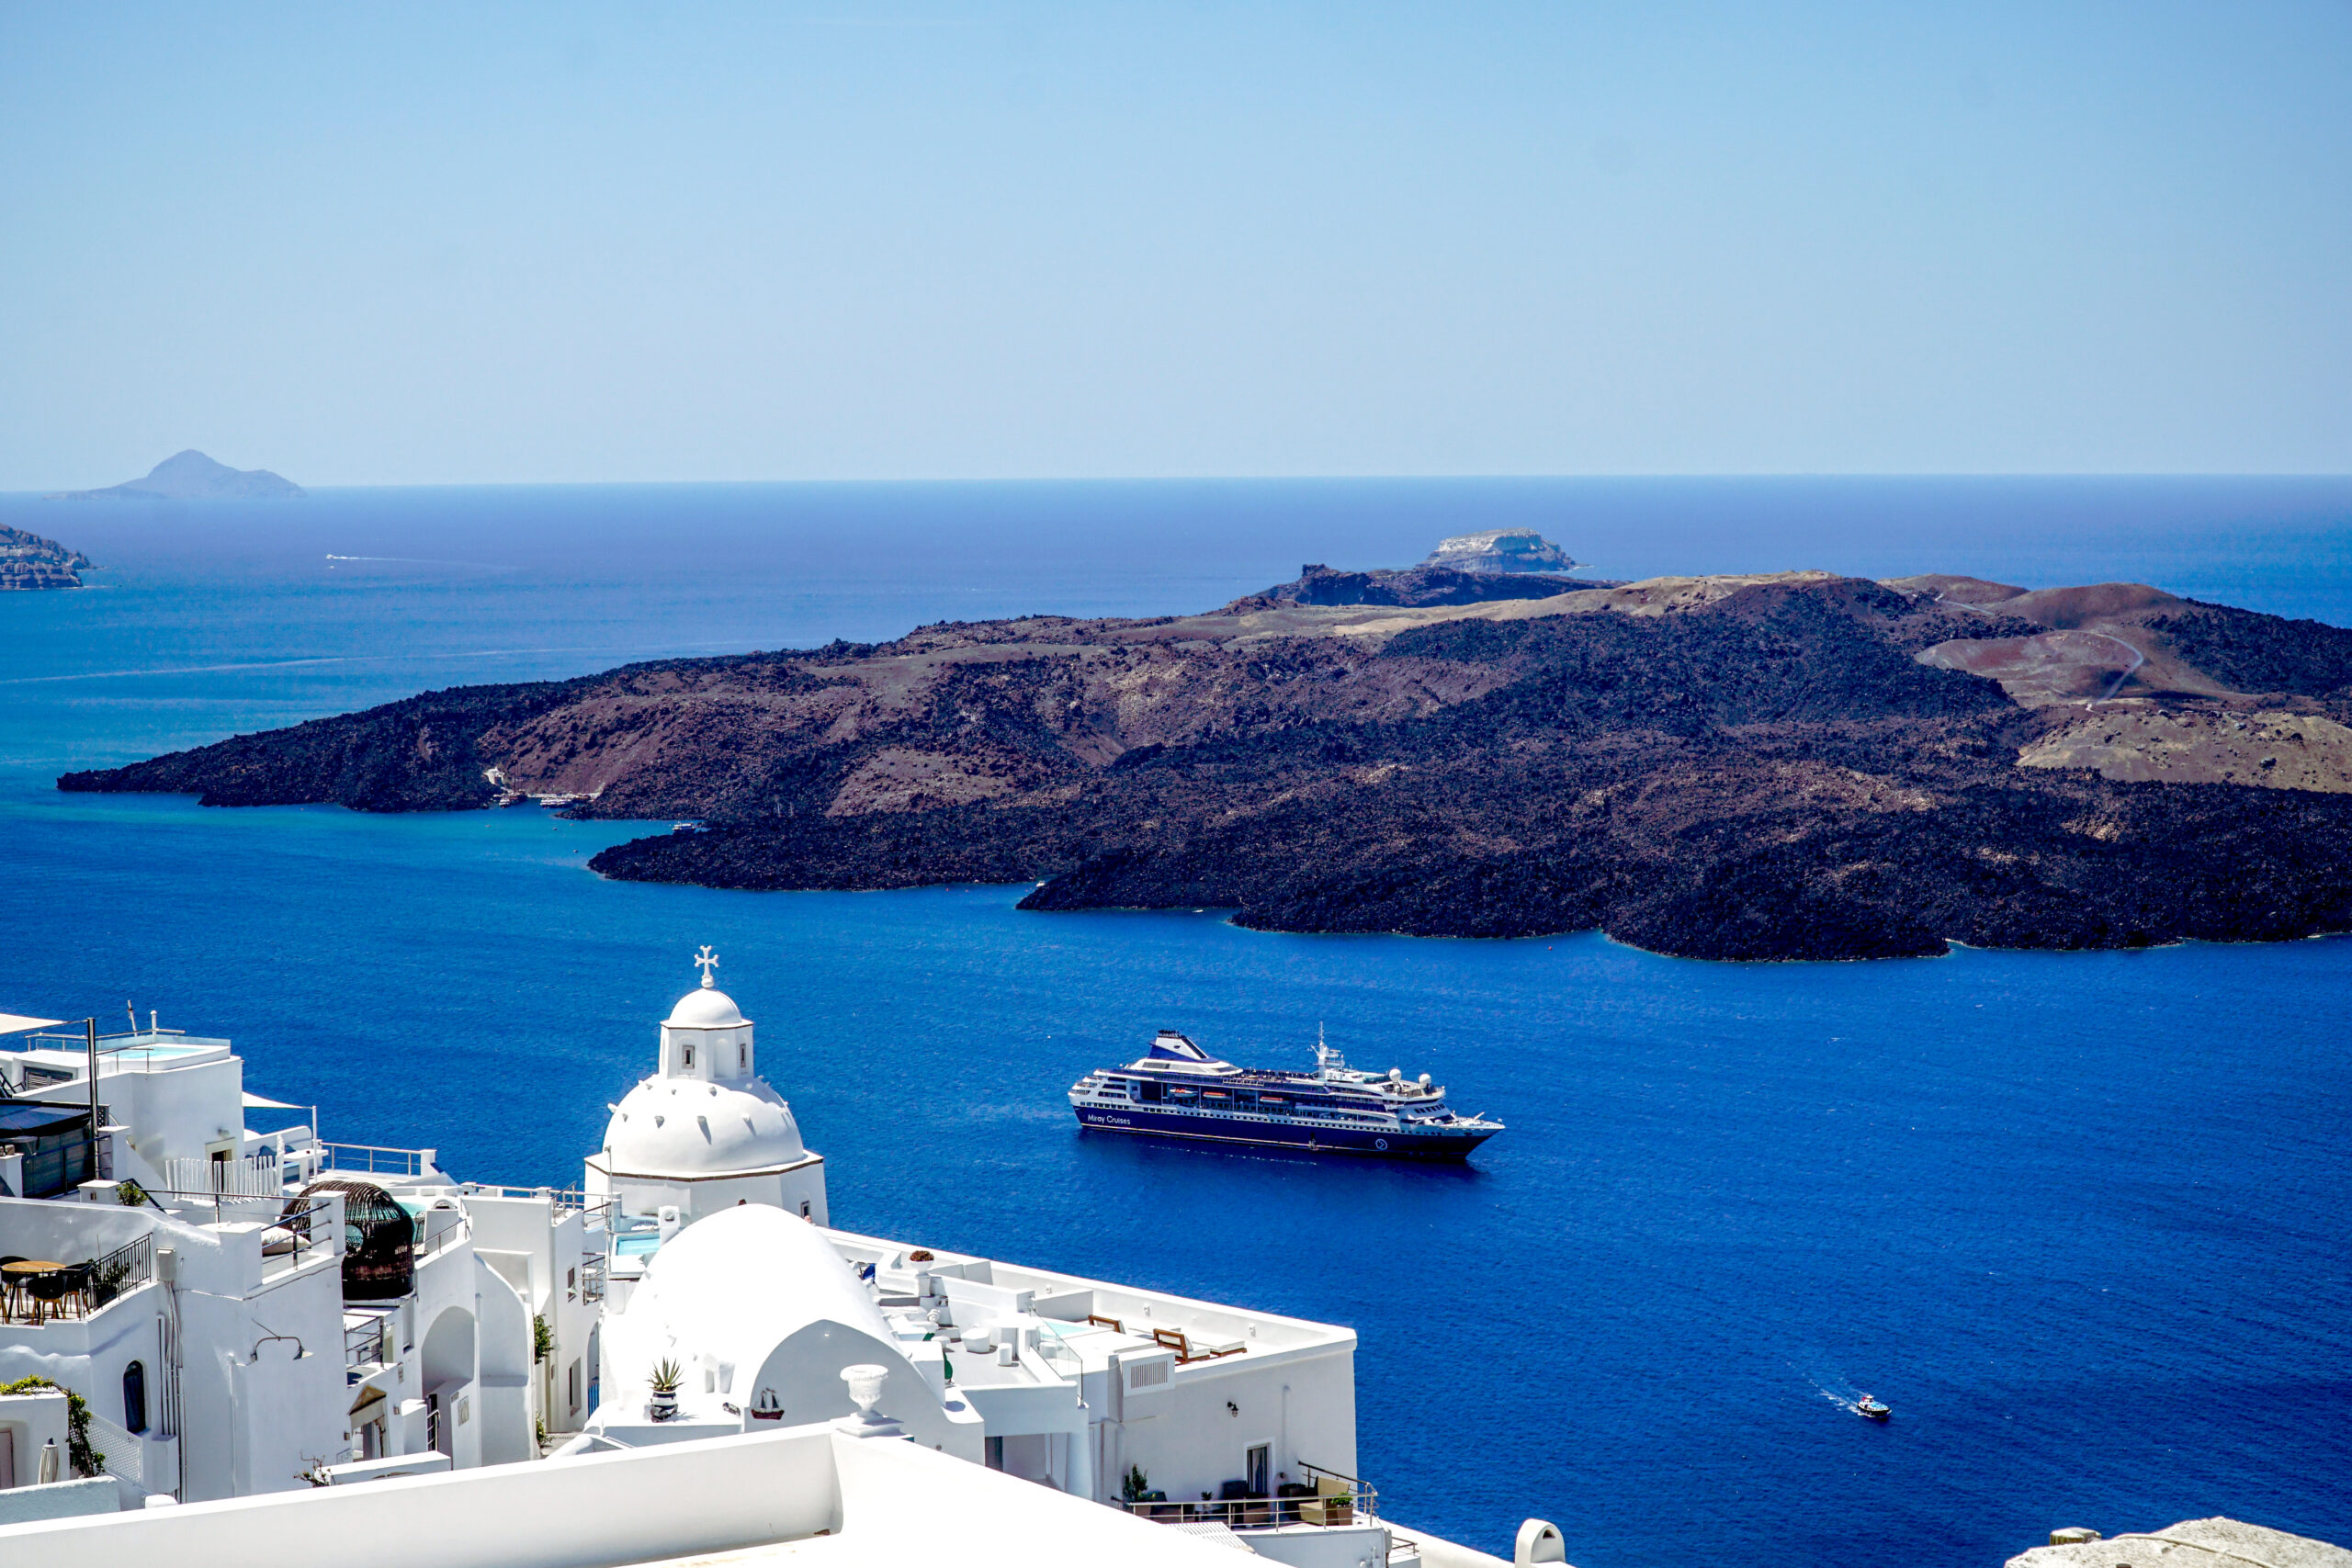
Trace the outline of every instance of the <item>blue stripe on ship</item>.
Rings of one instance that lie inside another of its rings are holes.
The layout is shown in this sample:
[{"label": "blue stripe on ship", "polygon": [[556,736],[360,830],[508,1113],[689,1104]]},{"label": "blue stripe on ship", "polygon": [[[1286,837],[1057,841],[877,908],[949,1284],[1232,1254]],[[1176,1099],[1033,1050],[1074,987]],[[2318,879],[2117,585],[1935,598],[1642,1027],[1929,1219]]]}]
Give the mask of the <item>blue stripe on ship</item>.
[{"label": "blue stripe on ship", "polygon": [[1170,1114],[1140,1107],[1111,1109],[1082,1105],[1074,1108],[1081,1125],[1093,1130],[1394,1158],[1462,1159],[1491,1134],[1432,1133],[1409,1134],[1393,1130],[1351,1128],[1272,1121],[1244,1121],[1210,1116]]}]

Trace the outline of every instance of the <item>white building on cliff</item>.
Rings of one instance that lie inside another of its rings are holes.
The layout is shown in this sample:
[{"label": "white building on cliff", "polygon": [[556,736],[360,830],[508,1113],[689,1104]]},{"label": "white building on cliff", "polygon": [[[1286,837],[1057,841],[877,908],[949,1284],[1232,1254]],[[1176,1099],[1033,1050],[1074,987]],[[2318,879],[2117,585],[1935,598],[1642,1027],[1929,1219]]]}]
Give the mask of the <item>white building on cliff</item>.
[{"label": "white building on cliff", "polygon": [[[359,1556],[331,1541],[325,1561],[644,1562],[730,1542],[843,1542],[827,1554],[893,1562],[911,1544],[976,1561],[1191,1560],[1199,1535],[1304,1568],[1391,1568],[1494,1562],[1385,1521],[1375,1488],[1358,1477],[1351,1330],[830,1227],[823,1164],[756,1063],[752,1023],[713,981],[707,948],[701,980],[660,1023],[655,1069],[618,1101],[576,1193],[454,1181],[431,1150],[324,1144],[310,1122],[248,1133],[245,1115],[295,1109],[248,1094],[230,1043],[156,1029],[99,1041],[39,1034],[1,1059],[0,1255],[30,1268],[0,1311],[0,1385],[31,1372],[80,1397],[91,1412],[90,1481],[40,1484],[60,1396],[40,1386],[0,1400],[0,1560],[18,1530],[59,1562],[238,1540],[245,1551],[347,1517],[388,1534]],[[360,1483],[460,1513],[428,1520],[396,1507],[306,1506],[92,1533],[9,1520],[164,1501],[231,1509],[232,1498]],[[732,1465],[804,1498],[773,1518],[712,1489]],[[576,1481],[480,1485],[457,1473],[501,1468],[582,1472]],[[662,1488],[662,1508],[611,1497],[591,1476]],[[561,1499],[563,1527],[514,1514]],[[960,1523],[964,1510],[1006,1535],[976,1541]],[[922,1505],[889,1503],[891,1485],[921,1485]],[[865,1442],[885,1430],[915,1468]]]}]

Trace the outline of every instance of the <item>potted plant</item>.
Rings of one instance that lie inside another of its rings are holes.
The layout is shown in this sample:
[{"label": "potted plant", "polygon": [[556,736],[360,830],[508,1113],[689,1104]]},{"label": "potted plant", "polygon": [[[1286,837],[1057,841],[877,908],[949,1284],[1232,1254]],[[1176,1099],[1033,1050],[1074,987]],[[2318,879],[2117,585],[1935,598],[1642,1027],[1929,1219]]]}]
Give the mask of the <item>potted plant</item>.
[{"label": "potted plant", "polygon": [[664,1359],[653,1368],[649,1381],[652,1394],[649,1406],[649,1416],[655,1423],[674,1419],[678,1413],[677,1392],[683,1380],[683,1369],[674,1359]]}]

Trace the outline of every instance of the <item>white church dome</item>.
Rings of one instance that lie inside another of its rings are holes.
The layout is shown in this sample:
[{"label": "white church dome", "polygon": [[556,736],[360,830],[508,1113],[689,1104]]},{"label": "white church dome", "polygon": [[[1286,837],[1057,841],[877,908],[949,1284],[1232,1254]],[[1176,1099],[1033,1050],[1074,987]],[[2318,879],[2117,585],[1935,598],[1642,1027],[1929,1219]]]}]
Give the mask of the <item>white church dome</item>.
[{"label": "white church dome", "polygon": [[707,946],[695,962],[705,969],[701,986],[680,998],[662,1027],[660,1070],[639,1083],[613,1110],[605,1140],[607,1170],[613,1175],[696,1179],[767,1172],[799,1162],[808,1155],[788,1104],[755,1070],[752,1022],[709,976],[718,959]]},{"label": "white church dome", "polygon": [[688,992],[680,998],[664,1022],[666,1028],[730,1028],[745,1026],[747,1021],[731,997],[706,981],[703,987]]},{"label": "white church dome", "polygon": [[639,1082],[616,1107],[604,1141],[614,1174],[700,1178],[769,1169],[800,1160],[807,1151],[788,1106],[763,1080],[753,1078],[739,1085],[658,1076]]},{"label": "white church dome", "polygon": [[720,1211],[684,1228],[661,1248],[626,1309],[630,1321],[658,1326],[673,1342],[710,1348],[751,1374],[773,1345],[812,1321],[830,1320],[859,1330],[889,1346],[895,1337],[874,1300],[842,1258],[810,1223],[770,1206],[748,1205]]}]

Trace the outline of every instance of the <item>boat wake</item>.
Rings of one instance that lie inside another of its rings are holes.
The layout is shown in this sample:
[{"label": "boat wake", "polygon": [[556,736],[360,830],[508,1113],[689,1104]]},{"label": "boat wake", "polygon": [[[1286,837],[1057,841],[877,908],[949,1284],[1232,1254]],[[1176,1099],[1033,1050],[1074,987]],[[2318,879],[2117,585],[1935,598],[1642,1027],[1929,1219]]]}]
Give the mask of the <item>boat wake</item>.
[{"label": "boat wake", "polygon": [[1844,1378],[1835,1380],[1841,1387],[1832,1387],[1801,1370],[1792,1363],[1788,1364],[1820,1397],[1849,1414],[1863,1416],[1862,1402],[1871,1396]]}]

